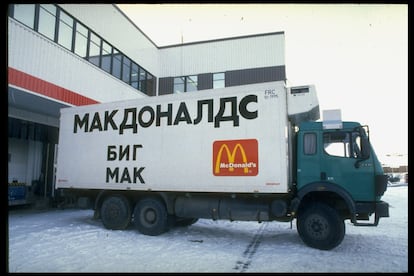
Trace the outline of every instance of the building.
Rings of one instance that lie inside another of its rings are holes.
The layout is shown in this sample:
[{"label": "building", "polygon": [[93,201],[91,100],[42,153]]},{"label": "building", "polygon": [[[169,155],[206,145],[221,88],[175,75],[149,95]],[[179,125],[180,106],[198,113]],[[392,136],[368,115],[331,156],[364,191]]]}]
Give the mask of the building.
[{"label": "building", "polygon": [[59,111],[62,107],[83,105],[144,97],[154,97],[175,93],[195,93],[200,90],[228,87],[276,81],[286,82],[285,64],[284,32],[278,32],[159,47],[131,21],[115,4],[11,4],[8,8],[8,174],[9,187],[23,186],[30,192],[46,198],[54,197],[54,179],[55,165],[58,142]]}]

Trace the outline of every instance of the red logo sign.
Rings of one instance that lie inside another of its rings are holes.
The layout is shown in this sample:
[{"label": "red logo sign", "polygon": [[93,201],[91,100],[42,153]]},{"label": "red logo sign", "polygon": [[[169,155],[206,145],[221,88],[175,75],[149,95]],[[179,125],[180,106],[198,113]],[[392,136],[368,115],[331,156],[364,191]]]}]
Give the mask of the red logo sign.
[{"label": "red logo sign", "polygon": [[256,139],[246,139],[242,140],[233,140],[215,141],[213,144],[213,174],[216,176],[256,176],[258,173],[258,143]]}]

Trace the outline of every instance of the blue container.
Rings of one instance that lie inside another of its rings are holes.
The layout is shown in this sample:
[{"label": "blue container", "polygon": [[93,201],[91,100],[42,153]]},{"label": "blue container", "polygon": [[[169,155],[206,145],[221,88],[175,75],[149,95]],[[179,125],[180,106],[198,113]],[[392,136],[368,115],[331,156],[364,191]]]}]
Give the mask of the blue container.
[{"label": "blue container", "polygon": [[8,190],[8,200],[24,200],[26,196],[26,186],[20,185],[9,185]]}]

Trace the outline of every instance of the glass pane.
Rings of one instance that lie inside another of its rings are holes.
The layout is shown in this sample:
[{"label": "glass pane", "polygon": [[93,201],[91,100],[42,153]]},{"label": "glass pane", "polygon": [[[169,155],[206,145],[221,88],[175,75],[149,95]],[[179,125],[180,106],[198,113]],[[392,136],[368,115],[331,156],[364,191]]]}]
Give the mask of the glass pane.
[{"label": "glass pane", "polygon": [[133,81],[131,82],[131,86],[132,86],[137,89],[138,89],[138,81]]},{"label": "glass pane", "polygon": [[102,41],[102,61],[101,68],[105,70],[106,72],[111,73],[111,69],[112,51],[112,46],[107,43],[104,41]]},{"label": "glass pane", "polygon": [[140,67],[140,72],[139,77],[140,81],[139,88],[142,92],[146,93],[147,91],[146,81],[147,77],[147,72],[141,68]]},{"label": "glass pane", "polygon": [[213,75],[213,80],[224,80],[224,73],[216,73],[214,74]]},{"label": "glass pane", "polygon": [[333,156],[346,157],[350,157],[350,144],[349,133],[346,133],[340,132],[338,133],[328,133],[324,134],[324,148],[326,153]]},{"label": "glass pane", "polygon": [[152,75],[148,73],[147,74],[147,85],[146,94],[150,95],[150,94],[152,95],[154,88],[154,79]]},{"label": "glass pane", "polygon": [[225,81],[223,80],[217,80],[213,82],[213,87],[214,89],[223,88],[225,87]]},{"label": "glass pane", "polygon": [[198,78],[195,74],[195,76],[189,76],[185,79],[187,80],[186,91],[187,92],[197,91],[199,89],[197,88],[198,82]]},{"label": "glass pane", "polygon": [[122,55],[116,50],[114,48],[113,53],[113,60],[112,75],[118,78],[121,78],[121,59]]},{"label": "glass pane", "polygon": [[14,18],[29,27],[33,29],[34,27],[35,8],[35,4],[18,4],[14,5]]},{"label": "glass pane", "polygon": [[225,74],[223,73],[216,73],[214,74],[213,75],[213,88],[215,89],[220,88],[224,88],[225,86]]},{"label": "glass pane", "polygon": [[55,6],[51,4],[46,4],[48,5],[40,5],[39,13],[38,32],[44,35],[49,38],[49,39],[54,40],[55,31],[56,13],[56,6]]},{"label": "glass pane", "polygon": [[62,11],[60,13],[59,32],[58,43],[71,51],[72,43],[73,21],[73,19],[68,15]]},{"label": "glass pane", "polygon": [[79,23],[77,23],[76,26],[75,48],[75,53],[80,56],[82,57],[86,57],[87,53],[87,43],[88,33],[88,29]]},{"label": "glass pane", "polygon": [[127,83],[129,83],[130,79],[131,63],[130,59],[124,56],[123,61],[122,78],[123,81]]},{"label": "glass pane", "polygon": [[138,65],[134,63],[132,63],[131,79],[131,82],[138,82],[138,76],[139,72]]},{"label": "glass pane", "polygon": [[89,61],[94,64],[98,66],[99,66],[100,54],[100,49],[101,39],[93,33],[92,32],[90,37],[89,52]]},{"label": "glass pane", "polygon": [[184,89],[185,77],[176,77],[178,78],[174,78],[174,86],[173,93],[180,93],[184,92]]},{"label": "glass pane", "polygon": [[307,155],[312,155],[316,153],[316,134],[314,133],[308,133],[304,134],[304,154]]}]

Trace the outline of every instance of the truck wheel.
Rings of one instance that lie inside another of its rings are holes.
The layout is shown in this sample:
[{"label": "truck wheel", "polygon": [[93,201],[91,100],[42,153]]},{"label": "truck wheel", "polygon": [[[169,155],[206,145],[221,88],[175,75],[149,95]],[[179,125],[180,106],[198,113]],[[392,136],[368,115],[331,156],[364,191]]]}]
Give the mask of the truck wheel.
[{"label": "truck wheel", "polygon": [[116,230],[122,230],[127,228],[130,223],[131,219],[131,210],[130,205],[127,199],[123,196],[119,195],[110,196],[105,199],[101,207],[100,213],[103,224],[107,229]]},{"label": "truck wheel", "polygon": [[152,236],[156,236],[161,234],[167,231],[169,223],[168,214],[164,204],[160,200],[153,198],[147,198],[139,201],[136,205],[134,209],[134,223],[137,229],[143,234]]},{"label": "truck wheel", "polygon": [[297,220],[297,230],[304,243],[311,247],[323,250],[329,250],[339,245],[343,240],[345,233],[345,227],[344,220],[339,215],[337,211],[325,204],[320,203],[316,203],[309,206],[300,212],[299,212]]}]

